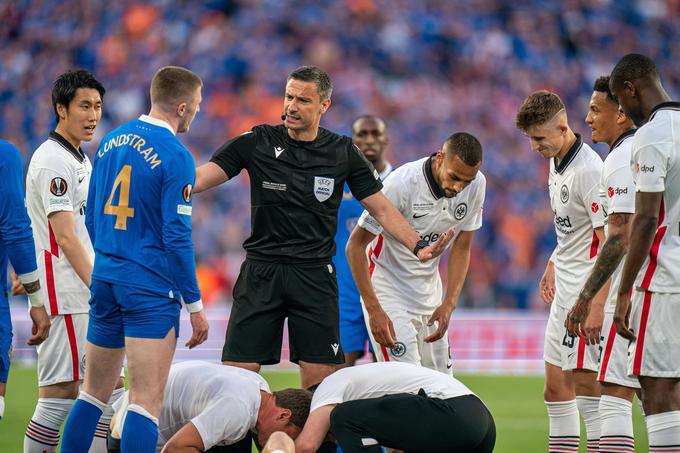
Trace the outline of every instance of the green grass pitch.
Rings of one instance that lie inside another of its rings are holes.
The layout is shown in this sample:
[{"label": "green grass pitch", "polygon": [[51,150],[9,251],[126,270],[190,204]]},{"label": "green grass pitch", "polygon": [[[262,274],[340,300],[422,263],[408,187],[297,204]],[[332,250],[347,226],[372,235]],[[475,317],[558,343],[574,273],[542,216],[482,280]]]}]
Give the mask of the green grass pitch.
[{"label": "green grass pitch", "polygon": [[[457,376],[485,401],[495,418],[497,429],[497,442],[495,451],[501,453],[530,453],[547,451],[547,436],[548,422],[545,408],[542,399],[542,389],[543,381],[541,377],[462,375]],[[7,388],[5,417],[0,422],[0,453],[17,453],[22,451],[23,434],[37,398],[37,380],[35,368],[22,367],[14,364],[11,371]],[[268,372],[265,376],[274,390],[299,385],[298,373],[288,372]],[[644,424],[637,405],[634,405],[636,447],[636,452],[646,451],[647,440]],[[585,452],[585,447],[582,442],[580,452]],[[582,426],[582,433],[586,432]]]}]

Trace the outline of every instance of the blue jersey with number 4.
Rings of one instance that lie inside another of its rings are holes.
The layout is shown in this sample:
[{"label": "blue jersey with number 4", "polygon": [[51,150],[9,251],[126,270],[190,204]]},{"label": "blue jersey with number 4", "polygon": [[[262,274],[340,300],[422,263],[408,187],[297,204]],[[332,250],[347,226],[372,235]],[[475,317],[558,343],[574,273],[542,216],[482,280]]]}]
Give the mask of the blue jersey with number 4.
[{"label": "blue jersey with number 4", "polygon": [[108,282],[147,289],[160,295],[175,295],[178,290],[187,304],[200,300],[191,232],[192,190],[195,178],[195,165],[192,155],[180,142],[166,123],[144,115],[140,119],[129,122],[110,132],[102,141],[95,156],[87,204],[86,223],[96,253],[93,277]]}]

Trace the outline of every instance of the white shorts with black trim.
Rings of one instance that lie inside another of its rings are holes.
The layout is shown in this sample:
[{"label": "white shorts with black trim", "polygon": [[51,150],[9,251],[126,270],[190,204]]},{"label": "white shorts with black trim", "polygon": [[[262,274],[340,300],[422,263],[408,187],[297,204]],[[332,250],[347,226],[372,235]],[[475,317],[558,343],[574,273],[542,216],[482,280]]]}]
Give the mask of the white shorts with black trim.
[{"label": "white shorts with black trim", "polygon": [[570,309],[559,306],[555,301],[551,305],[550,314],[546,328],[544,344],[544,361],[561,368],[566,371],[577,369],[594,371],[598,371],[598,360],[599,352],[598,345],[587,345],[583,337],[573,337],[568,334],[564,324],[567,315]]}]

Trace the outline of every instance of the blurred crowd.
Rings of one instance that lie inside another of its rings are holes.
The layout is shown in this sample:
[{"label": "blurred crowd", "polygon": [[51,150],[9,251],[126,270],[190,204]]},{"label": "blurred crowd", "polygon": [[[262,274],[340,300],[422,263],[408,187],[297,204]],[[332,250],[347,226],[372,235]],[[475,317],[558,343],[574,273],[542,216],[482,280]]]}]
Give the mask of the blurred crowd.
[{"label": "blurred crowd", "polygon": [[[205,0],[104,1],[100,0],[0,0],[0,136],[17,144],[27,159],[55,125],[49,92],[56,76],[68,69],[82,67],[92,71],[106,86],[103,120],[98,127],[98,138],[119,124],[148,111],[148,83],[157,68],[170,64],[185,66],[200,74],[205,83],[201,110],[189,133],[181,138],[193,152],[197,163],[204,163],[224,141],[260,123],[279,123],[286,75],[297,66],[314,63],[329,72],[335,85],[332,108],[322,119],[322,126],[348,135],[353,117],[370,112],[386,118],[389,135],[388,160],[397,165],[433,153],[452,132],[466,131],[478,136],[485,149],[483,169],[488,181],[483,227],[475,236],[472,261],[460,307],[540,308],[535,289],[555,242],[547,191],[547,163],[530,150],[528,140],[514,128],[514,114],[526,95],[537,89],[555,90],[567,104],[572,127],[591,141],[584,119],[594,79],[609,72],[620,56],[636,50],[655,59],[673,98],[680,83],[680,0]],[[195,197],[193,221],[199,276],[205,300],[217,304],[228,302],[236,273],[244,257],[241,244],[250,232],[248,175],[242,175],[218,189]],[[90,155],[97,148],[97,140],[83,146]],[[605,155],[606,146],[595,148]]]}]

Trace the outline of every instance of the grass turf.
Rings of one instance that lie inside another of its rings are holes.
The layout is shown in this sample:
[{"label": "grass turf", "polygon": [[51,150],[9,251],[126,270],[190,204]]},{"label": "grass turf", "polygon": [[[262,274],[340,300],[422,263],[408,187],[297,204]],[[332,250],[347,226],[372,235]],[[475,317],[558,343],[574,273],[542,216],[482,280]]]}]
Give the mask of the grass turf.
[{"label": "grass turf", "polygon": [[[542,389],[543,381],[541,377],[497,376],[463,375],[458,377],[485,401],[495,418],[497,429],[497,442],[495,451],[501,453],[526,453],[547,451],[547,438],[548,420],[542,398]],[[37,378],[35,368],[18,366],[16,364],[12,367],[7,388],[5,416],[0,422],[0,453],[17,453],[22,451],[23,435],[37,399]],[[273,390],[299,385],[298,373],[284,372],[264,373]],[[647,440],[644,424],[637,405],[634,405],[634,416],[637,453],[646,451]],[[579,452],[586,452],[583,441]],[[582,425],[581,432],[586,433]]]}]

